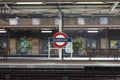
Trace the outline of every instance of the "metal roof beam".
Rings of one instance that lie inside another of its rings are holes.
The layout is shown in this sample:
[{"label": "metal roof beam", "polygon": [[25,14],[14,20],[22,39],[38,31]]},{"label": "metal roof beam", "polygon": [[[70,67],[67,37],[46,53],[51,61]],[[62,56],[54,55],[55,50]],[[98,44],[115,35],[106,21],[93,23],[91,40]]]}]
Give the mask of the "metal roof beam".
[{"label": "metal roof beam", "polygon": [[110,10],[112,12],[113,12],[115,8],[116,8],[119,3],[120,2],[117,2],[113,4]]},{"label": "metal roof beam", "polygon": [[8,11],[9,14],[11,12],[11,8],[6,4],[8,3],[4,3],[5,6],[4,6]]},{"label": "metal roof beam", "polygon": [[[102,2],[100,1],[105,2],[111,2],[111,0],[34,0],[35,1],[31,0],[0,0],[0,2]],[[118,0],[112,0],[114,2],[120,1]]]}]

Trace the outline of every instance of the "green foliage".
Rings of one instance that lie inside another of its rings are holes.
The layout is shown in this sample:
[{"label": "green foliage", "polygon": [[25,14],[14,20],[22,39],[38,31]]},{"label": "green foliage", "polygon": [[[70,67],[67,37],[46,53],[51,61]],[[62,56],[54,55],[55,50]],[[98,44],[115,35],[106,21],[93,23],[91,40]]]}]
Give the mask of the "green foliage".
[{"label": "green foliage", "polygon": [[24,49],[26,51],[32,50],[33,46],[32,42],[31,42],[27,39],[29,38],[23,37],[19,39],[21,40],[21,42],[18,48],[18,50]]},{"label": "green foliage", "polygon": [[31,42],[29,42],[27,48],[27,50],[32,50],[33,46]]},{"label": "green foliage", "polygon": [[73,49],[76,50],[82,51],[84,48],[84,38],[80,37],[78,37],[74,39],[73,44]]}]

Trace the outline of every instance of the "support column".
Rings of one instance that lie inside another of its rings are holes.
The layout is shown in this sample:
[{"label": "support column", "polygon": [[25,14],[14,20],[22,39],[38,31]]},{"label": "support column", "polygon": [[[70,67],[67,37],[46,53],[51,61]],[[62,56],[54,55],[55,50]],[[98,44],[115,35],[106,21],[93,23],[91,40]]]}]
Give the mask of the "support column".
[{"label": "support column", "polygon": [[[59,32],[62,32],[62,14],[61,9],[61,5],[59,5],[58,8],[58,12],[59,24]],[[62,53],[62,49],[59,49],[59,59],[62,60],[63,59],[62,55],[63,57]]]},{"label": "support column", "polygon": [[9,54],[7,55],[10,55],[10,32],[8,30],[8,46]]}]

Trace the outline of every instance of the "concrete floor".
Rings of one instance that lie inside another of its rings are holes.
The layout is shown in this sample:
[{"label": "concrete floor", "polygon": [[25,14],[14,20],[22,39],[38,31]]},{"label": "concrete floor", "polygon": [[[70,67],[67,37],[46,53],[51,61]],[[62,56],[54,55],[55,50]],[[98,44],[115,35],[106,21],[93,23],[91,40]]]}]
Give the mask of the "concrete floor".
[{"label": "concrete floor", "polygon": [[0,61],[0,68],[83,68],[87,66],[100,66],[98,67],[102,66],[107,67],[105,66],[110,67],[108,66],[113,67],[120,67],[120,63],[119,60],[85,60],[73,59],[73,60],[68,58],[67,60],[67,58],[63,60],[59,60],[59,58],[55,58],[47,59],[43,58],[45,59],[41,59],[40,57],[34,57],[28,58],[30,57],[23,57],[25,58],[21,57],[9,57],[7,58],[9,59],[5,60],[1,58]]}]

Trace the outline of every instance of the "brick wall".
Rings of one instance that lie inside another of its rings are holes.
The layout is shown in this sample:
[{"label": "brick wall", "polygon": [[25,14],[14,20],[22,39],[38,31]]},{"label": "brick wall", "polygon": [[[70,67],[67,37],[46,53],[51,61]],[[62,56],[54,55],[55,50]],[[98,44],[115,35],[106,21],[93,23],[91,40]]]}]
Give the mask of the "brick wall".
[{"label": "brick wall", "polygon": [[[99,18],[101,17],[85,17],[84,20],[85,20],[85,24],[88,25],[99,25],[100,23],[100,19]],[[40,18],[40,24],[38,25],[55,25],[55,18]],[[120,20],[120,17],[108,17],[108,25],[120,25],[120,21],[119,23]],[[78,23],[77,19],[78,20],[77,18],[64,18],[63,20],[65,21],[63,23],[66,25],[77,25]],[[19,20],[19,24],[17,25],[32,25],[32,18],[20,18]],[[9,25],[9,19],[7,18],[4,19],[0,18],[0,26],[7,25]]]},{"label": "brick wall", "polygon": [[32,19],[30,18],[21,18],[19,24],[20,25],[32,25]]},{"label": "brick wall", "polygon": [[40,24],[43,25],[54,25],[55,23],[55,18],[41,18],[40,20]]},{"label": "brick wall", "polygon": [[64,24],[67,25],[77,25],[77,18],[64,18],[63,21],[64,19]]},{"label": "brick wall", "polygon": [[9,19],[7,18],[0,18],[0,25],[9,25]]},{"label": "brick wall", "polygon": [[120,25],[120,17],[116,17],[114,18],[110,17],[109,19],[108,17],[108,23],[114,25]]}]

